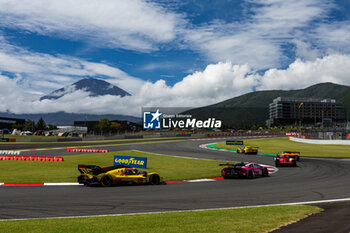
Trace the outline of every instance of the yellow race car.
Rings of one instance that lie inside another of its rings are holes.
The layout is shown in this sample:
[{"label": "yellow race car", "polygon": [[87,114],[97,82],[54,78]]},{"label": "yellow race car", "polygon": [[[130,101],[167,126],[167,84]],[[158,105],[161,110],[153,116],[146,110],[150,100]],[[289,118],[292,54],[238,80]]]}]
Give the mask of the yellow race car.
[{"label": "yellow race car", "polygon": [[94,165],[78,165],[78,169],[81,174],[78,178],[78,183],[90,186],[94,185],[109,186],[120,184],[155,184],[153,185],[165,184],[162,177],[158,173],[154,172],[141,172],[140,170],[122,165],[101,168],[101,167]]},{"label": "yellow race car", "polygon": [[288,151],[284,151],[278,154],[281,156],[287,156],[291,158],[294,158],[296,161],[300,161],[300,152]]},{"label": "yellow race car", "polygon": [[246,146],[238,148],[237,149],[237,153],[248,154],[257,154],[258,152],[258,147]]}]

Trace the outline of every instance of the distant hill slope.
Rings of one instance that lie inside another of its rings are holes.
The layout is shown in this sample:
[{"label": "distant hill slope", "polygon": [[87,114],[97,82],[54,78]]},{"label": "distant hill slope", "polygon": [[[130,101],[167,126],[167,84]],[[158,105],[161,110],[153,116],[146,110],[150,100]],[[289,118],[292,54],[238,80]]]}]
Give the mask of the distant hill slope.
[{"label": "distant hill slope", "polygon": [[82,114],[70,113],[60,112],[56,112],[58,113],[35,114],[18,114],[0,113],[0,116],[3,117],[15,118],[24,119],[30,119],[35,121],[36,122],[42,117],[44,120],[46,124],[52,124],[58,126],[64,126],[73,125],[75,120],[76,121],[97,121],[102,118],[106,118],[112,121],[112,120],[129,121],[134,122],[136,123],[141,121],[141,119],[137,117],[120,115],[107,114],[103,115]]},{"label": "distant hill slope", "polygon": [[57,99],[78,90],[83,90],[89,92],[90,92],[90,96],[94,96],[113,95],[124,97],[125,96],[130,96],[130,94],[122,89],[105,81],[99,79],[89,78],[85,78],[87,79],[82,79],[77,82],[65,87],[59,89],[52,92],[51,93],[40,98],[41,101],[47,99]]},{"label": "distant hill slope", "polygon": [[190,110],[185,112],[199,118],[205,119],[214,116],[218,119],[223,120],[224,124],[232,126],[240,124],[250,125],[255,124],[265,125],[265,121],[269,118],[269,105],[272,101],[274,99],[280,96],[284,97],[288,96],[295,97],[322,98],[328,98],[335,99],[339,102],[344,103],[347,113],[346,112],[347,118],[350,118],[350,86],[339,85],[332,83],[320,83],[304,89],[287,91],[283,90],[259,91],[249,93],[233,98],[224,101],[216,104]]}]

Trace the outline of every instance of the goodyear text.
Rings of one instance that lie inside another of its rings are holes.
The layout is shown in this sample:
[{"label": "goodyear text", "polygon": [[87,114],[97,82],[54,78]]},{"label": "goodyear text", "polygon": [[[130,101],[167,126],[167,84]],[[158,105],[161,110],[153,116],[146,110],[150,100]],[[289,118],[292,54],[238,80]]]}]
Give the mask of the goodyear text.
[{"label": "goodyear text", "polygon": [[119,165],[124,165],[129,167],[140,168],[146,168],[147,166],[147,157],[141,157],[129,156],[115,155],[114,158],[114,166]]}]

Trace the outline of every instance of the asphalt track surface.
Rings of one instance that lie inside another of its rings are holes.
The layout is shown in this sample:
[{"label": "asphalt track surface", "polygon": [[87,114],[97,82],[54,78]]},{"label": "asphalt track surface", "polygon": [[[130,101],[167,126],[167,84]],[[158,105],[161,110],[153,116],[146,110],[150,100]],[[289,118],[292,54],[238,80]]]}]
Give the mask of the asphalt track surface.
[{"label": "asphalt track surface", "polygon": [[[117,186],[109,188],[76,186],[38,186],[34,187],[30,186],[15,187],[11,186],[4,186],[0,188],[0,219],[11,219],[80,216],[133,213],[202,209],[234,207],[324,200],[346,198],[350,198],[350,161],[331,159],[302,158],[297,167],[283,167],[276,173],[267,178],[222,180],[214,182],[192,183],[182,183],[153,186]],[[205,150],[198,146],[216,140],[202,140],[169,141],[139,144],[104,146],[98,148],[107,148],[111,151],[136,150],[147,152],[178,156],[219,160],[256,162],[268,165],[274,165],[272,156],[252,155],[242,155],[230,152]],[[65,155],[80,154],[68,152],[64,149],[42,151],[31,151],[23,152],[22,155]],[[349,215],[338,213],[337,218],[341,220],[345,228],[349,226]],[[342,206],[344,213],[350,213],[349,205]],[[331,224],[326,223],[332,228],[332,232],[336,232]],[[218,166],[218,177],[221,171]]]},{"label": "asphalt track surface", "polygon": [[0,144],[1,151],[2,150],[8,150],[35,149],[41,148],[68,147],[74,147],[89,146],[102,145],[121,144],[132,143],[136,143],[145,142],[143,143],[158,141],[167,141],[182,140],[180,139],[186,140],[186,138],[183,138],[179,137],[177,138],[162,138],[161,140],[143,139],[137,140],[139,139],[128,140],[128,139],[117,141],[112,141],[104,142],[106,141],[84,142],[70,142],[48,143],[44,143],[46,142],[41,143],[37,142],[33,143],[11,143],[3,144],[5,143]]}]

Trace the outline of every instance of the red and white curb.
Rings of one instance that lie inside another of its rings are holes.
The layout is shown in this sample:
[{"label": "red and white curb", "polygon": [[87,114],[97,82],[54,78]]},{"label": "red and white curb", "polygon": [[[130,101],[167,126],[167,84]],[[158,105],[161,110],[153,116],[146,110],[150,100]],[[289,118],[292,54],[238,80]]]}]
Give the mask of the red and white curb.
[{"label": "red and white curb", "polygon": [[78,186],[83,184],[75,183],[0,183],[0,186]]}]

